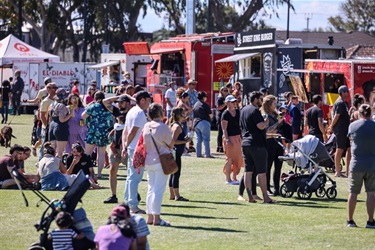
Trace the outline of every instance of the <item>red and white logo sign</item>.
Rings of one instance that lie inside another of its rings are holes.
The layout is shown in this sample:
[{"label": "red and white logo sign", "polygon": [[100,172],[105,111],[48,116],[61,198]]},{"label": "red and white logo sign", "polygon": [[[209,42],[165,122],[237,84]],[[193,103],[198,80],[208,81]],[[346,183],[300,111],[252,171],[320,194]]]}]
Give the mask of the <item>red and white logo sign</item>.
[{"label": "red and white logo sign", "polygon": [[22,52],[28,52],[30,49],[28,47],[23,44],[19,43],[15,43],[14,46],[14,48]]}]

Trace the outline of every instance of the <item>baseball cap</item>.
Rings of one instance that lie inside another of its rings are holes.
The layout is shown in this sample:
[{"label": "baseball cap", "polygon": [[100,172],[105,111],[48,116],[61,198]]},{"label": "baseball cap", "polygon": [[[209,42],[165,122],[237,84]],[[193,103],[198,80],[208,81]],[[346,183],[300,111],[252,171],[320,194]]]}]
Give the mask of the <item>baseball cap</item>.
[{"label": "baseball cap", "polygon": [[279,110],[284,109],[288,109],[286,105],[284,104],[285,105],[281,105],[279,108]]},{"label": "baseball cap", "polygon": [[347,86],[343,85],[339,87],[338,92],[340,94],[344,92],[348,92],[349,90]]},{"label": "baseball cap", "polygon": [[47,85],[47,84],[52,82],[52,79],[50,77],[46,77],[44,80],[44,84]]},{"label": "baseball cap", "polygon": [[233,95],[229,95],[225,98],[225,102],[236,102],[237,100]]},{"label": "baseball cap", "polygon": [[137,102],[144,98],[151,98],[150,94],[148,92],[144,91],[139,91],[141,92],[138,92],[136,96],[136,100]]},{"label": "baseball cap", "polygon": [[188,85],[192,84],[193,83],[197,83],[197,81],[193,79],[189,79],[188,81]]},{"label": "baseball cap", "polygon": [[269,91],[269,89],[265,87],[262,87],[260,90],[261,93],[265,93]]},{"label": "baseball cap", "polygon": [[125,102],[123,101],[127,102],[130,102],[131,101],[129,97],[124,95],[122,95],[115,101],[118,102]]},{"label": "baseball cap", "polygon": [[116,208],[115,206],[111,212],[111,216],[114,216],[123,218],[127,218],[127,212],[125,207],[121,206],[116,206]]},{"label": "baseball cap", "polygon": [[130,77],[130,73],[128,72],[126,72],[125,71],[124,76],[129,75]]}]

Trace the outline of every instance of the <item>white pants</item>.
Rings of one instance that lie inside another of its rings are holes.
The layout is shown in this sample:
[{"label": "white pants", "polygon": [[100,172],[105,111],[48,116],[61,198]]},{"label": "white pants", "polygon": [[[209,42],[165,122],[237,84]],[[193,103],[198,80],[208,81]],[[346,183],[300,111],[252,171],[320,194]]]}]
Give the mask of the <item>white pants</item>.
[{"label": "white pants", "polygon": [[147,171],[148,185],[148,189],[146,201],[146,214],[160,215],[161,208],[163,196],[165,191],[166,185],[169,176],[164,174],[160,163],[152,165],[145,165],[145,170]]}]

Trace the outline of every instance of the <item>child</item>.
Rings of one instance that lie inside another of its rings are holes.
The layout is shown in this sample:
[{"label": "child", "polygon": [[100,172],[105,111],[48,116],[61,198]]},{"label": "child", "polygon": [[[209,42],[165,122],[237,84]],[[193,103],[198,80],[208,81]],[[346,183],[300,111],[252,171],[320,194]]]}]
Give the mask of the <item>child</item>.
[{"label": "child", "polygon": [[282,135],[288,140],[283,140],[283,143],[285,147],[286,151],[286,153],[289,153],[290,147],[290,143],[292,140],[292,127],[291,129],[292,124],[292,120],[291,116],[288,111],[288,109],[286,105],[282,105],[279,109],[280,115],[283,117],[284,121],[282,129]]},{"label": "child", "polygon": [[125,114],[122,114],[116,117],[117,121],[114,125],[114,129],[110,132],[109,136],[112,136],[113,134],[113,139],[110,145],[111,154],[115,157],[113,158],[121,158],[121,154],[122,138],[122,133],[124,128],[125,120]]},{"label": "child", "polygon": [[55,218],[58,229],[55,229],[48,235],[48,239],[52,240],[53,248],[54,250],[61,249],[66,249],[73,250],[73,239],[81,239],[85,236],[84,233],[77,234],[74,230],[70,228],[74,220],[70,213],[68,212],[59,212]]}]

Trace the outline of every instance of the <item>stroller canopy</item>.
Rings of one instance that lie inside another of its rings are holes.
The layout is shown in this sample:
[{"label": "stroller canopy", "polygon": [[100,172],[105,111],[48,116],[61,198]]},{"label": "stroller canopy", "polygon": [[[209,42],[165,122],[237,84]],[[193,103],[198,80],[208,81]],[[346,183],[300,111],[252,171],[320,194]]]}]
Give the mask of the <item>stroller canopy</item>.
[{"label": "stroller canopy", "polygon": [[329,159],[330,157],[324,145],[320,142],[318,138],[312,135],[307,135],[302,138],[298,140],[297,140],[292,143],[294,147],[298,148],[298,149],[294,156],[295,160],[297,166],[304,168],[306,167],[309,161],[316,162],[314,163],[319,163],[324,160]]}]

